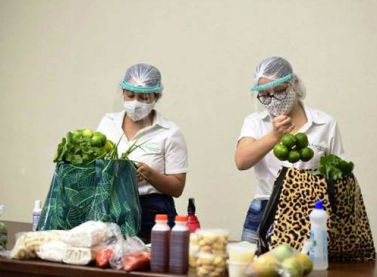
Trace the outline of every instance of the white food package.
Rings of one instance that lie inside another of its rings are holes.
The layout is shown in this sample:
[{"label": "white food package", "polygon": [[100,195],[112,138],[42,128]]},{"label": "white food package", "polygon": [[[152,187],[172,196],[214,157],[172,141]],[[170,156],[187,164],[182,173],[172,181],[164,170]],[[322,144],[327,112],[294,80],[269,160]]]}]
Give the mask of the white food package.
[{"label": "white food package", "polygon": [[86,265],[88,264],[94,259],[95,255],[94,250],[93,252],[90,248],[76,247],[68,247],[65,252],[65,254],[63,260],[64,263],[76,265]]},{"label": "white food package", "polygon": [[20,233],[16,234],[17,240],[16,238],[16,243],[14,247],[11,252],[10,257],[13,259],[31,259],[36,257],[36,252],[39,251],[39,247],[45,243],[51,241],[57,241],[61,240],[61,237],[68,231],[58,230],[52,230],[48,231],[42,231],[32,232]]},{"label": "white food package", "polygon": [[73,246],[80,247],[92,247],[97,245],[101,243],[106,238],[107,232],[107,224],[103,222],[97,221],[88,221],[70,230],[64,235],[62,240],[66,243]]},{"label": "white food package", "polygon": [[56,262],[62,262],[66,254],[66,250],[70,246],[65,243],[61,241],[53,241],[42,244],[37,252],[37,256],[43,260],[51,261]]}]

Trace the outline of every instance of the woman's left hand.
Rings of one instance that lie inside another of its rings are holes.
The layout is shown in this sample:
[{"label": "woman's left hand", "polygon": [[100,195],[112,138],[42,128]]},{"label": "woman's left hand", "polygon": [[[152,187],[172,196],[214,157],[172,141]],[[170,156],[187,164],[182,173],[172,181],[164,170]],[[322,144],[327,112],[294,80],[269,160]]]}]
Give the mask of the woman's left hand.
[{"label": "woman's left hand", "polygon": [[137,162],[136,164],[137,168],[137,174],[136,174],[138,182],[145,180],[149,180],[149,176],[150,177],[152,173],[152,169],[146,164],[141,162]]}]

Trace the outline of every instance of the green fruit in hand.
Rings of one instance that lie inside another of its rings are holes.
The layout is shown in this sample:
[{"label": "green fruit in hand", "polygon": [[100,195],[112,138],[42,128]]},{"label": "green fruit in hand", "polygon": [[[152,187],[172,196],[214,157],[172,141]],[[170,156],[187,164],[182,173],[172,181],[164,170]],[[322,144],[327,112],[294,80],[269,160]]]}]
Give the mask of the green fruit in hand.
[{"label": "green fruit in hand", "polygon": [[299,161],[300,159],[300,152],[297,150],[292,150],[289,152],[288,161],[291,163],[295,163]]},{"label": "green fruit in hand", "polygon": [[91,129],[86,129],[82,131],[82,136],[85,138],[91,138],[93,135],[93,133]]},{"label": "green fruit in hand", "polygon": [[287,147],[285,145],[281,144],[276,144],[274,147],[273,152],[274,154],[279,160],[283,161],[287,160],[289,155],[289,151]]},{"label": "green fruit in hand", "polygon": [[291,134],[287,134],[283,135],[283,136],[281,140],[281,143],[287,147],[288,149],[292,149],[296,144],[297,140],[295,136]]},{"label": "green fruit in hand", "polygon": [[308,147],[306,147],[300,150],[300,156],[302,161],[306,162],[312,159],[314,155],[314,151],[310,148]]},{"label": "green fruit in hand", "polygon": [[297,133],[295,136],[297,141],[296,145],[298,149],[302,149],[308,146],[309,144],[307,135],[303,133]]}]

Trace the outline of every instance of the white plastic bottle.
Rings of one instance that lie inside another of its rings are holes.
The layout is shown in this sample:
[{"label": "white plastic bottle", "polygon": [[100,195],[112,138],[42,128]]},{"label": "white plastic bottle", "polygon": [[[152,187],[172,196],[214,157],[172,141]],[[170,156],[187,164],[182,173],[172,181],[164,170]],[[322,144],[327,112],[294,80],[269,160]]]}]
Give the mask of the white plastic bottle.
[{"label": "white plastic bottle", "polygon": [[323,210],[323,206],[322,201],[316,201],[314,210],[310,214],[309,216],[311,224],[311,238],[313,243],[310,249],[310,257],[313,262],[313,270],[326,270],[328,267],[328,255],[327,232],[327,220],[328,216],[325,210]]},{"label": "white plastic bottle", "polygon": [[41,207],[41,200],[35,200],[35,203],[33,211],[33,219],[32,230],[35,231],[36,231],[40,218],[42,210]]},{"label": "white plastic bottle", "polygon": [[177,274],[187,274],[189,267],[189,249],[190,233],[189,229],[187,225],[187,216],[175,216],[175,224],[171,231],[170,237],[169,258],[169,272]]}]

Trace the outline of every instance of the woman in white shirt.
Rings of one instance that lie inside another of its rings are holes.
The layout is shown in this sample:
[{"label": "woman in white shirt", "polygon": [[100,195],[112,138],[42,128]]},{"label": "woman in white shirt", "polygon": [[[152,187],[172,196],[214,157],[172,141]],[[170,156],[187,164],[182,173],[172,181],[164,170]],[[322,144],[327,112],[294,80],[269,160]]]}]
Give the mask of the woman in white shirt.
[{"label": "woman in white shirt", "polygon": [[254,85],[253,90],[258,92],[257,99],[266,107],[266,111],[254,113],[245,118],[237,146],[235,158],[237,169],[242,170],[247,170],[253,167],[257,183],[256,194],[251,202],[244,224],[242,239],[253,242],[257,239],[256,232],[273,187],[274,181],[281,166],[292,166],[287,162],[278,160],[274,155],[272,149],[280,140],[284,134],[290,133],[294,134],[299,132],[304,133],[308,136],[310,146],[314,151],[314,157],[308,162],[298,162],[293,165],[301,169],[318,169],[320,157],[324,154],[334,154],[344,159],[344,153],[341,138],[337,124],[333,117],[321,111],[310,108],[301,101],[305,98],[306,91],[301,79],[294,73],[291,64],[282,57],[271,57],[263,60],[256,68],[254,75]]},{"label": "woman in white shirt", "polygon": [[121,83],[123,91],[123,98],[124,110],[118,113],[106,114],[102,119],[97,130],[104,133],[109,139],[118,144],[118,154],[120,155],[124,152],[134,143],[140,146],[129,155],[130,160],[135,161],[137,166],[137,175],[142,213],[142,219],[141,230],[138,235],[146,241],[150,241],[150,232],[155,222],[155,214],[168,214],[169,224],[173,226],[176,213],[173,197],[178,197],[182,194],[185,184],[188,168],[187,147],[181,131],[175,124],[161,116],[154,108],[157,101],[161,98],[163,89],[160,71],[152,65],[144,64],[136,64],[128,69]]}]

